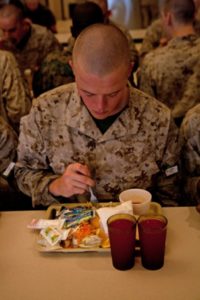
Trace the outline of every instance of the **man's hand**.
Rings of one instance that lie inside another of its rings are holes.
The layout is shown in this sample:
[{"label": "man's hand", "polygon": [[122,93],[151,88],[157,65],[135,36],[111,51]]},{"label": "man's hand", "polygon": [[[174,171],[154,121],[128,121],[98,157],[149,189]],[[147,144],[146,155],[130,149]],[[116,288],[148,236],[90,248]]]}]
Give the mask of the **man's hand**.
[{"label": "man's hand", "polygon": [[92,180],[90,176],[91,176],[89,168],[85,165],[83,165],[79,163],[73,163],[68,166],[62,176],[51,182],[49,186],[49,191],[55,196],[71,197],[72,196],[76,194],[81,194],[85,193],[88,189],[88,186],[94,186],[95,184],[94,180]]}]

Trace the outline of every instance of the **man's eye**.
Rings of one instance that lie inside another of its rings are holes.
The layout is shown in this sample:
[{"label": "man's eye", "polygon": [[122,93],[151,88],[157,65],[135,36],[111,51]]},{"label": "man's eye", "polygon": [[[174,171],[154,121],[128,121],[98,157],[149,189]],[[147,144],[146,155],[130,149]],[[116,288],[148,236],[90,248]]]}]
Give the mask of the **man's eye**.
[{"label": "man's eye", "polygon": [[88,97],[91,97],[95,95],[91,93],[86,93],[84,94]]},{"label": "man's eye", "polygon": [[108,96],[112,98],[113,97],[114,97],[118,94],[118,90],[117,92],[112,93],[108,95]]}]

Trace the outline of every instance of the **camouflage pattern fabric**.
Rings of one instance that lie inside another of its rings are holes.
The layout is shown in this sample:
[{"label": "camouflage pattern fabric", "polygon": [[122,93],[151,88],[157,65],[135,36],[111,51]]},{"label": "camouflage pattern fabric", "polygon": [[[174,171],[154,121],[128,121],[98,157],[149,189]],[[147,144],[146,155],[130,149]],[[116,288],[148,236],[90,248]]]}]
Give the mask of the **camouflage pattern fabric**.
[{"label": "camouflage pattern fabric", "polygon": [[20,120],[22,116],[26,115],[29,111],[31,107],[31,100],[30,95],[28,89],[25,85],[25,83],[22,78],[20,71],[15,59],[12,54],[6,51],[0,50],[0,116],[7,122],[18,132]]},{"label": "camouflage pattern fabric", "polygon": [[16,134],[13,129],[9,126],[5,120],[0,116],[0,173],[1,173],[8,167],[9,163],[15,160],[16,158],[17,147],[18,139]]},{"label": "camouflage pattern fabric", "polygon": [[200,61],[194,66],[193,73],[187,81],[186,83],[185,81],[185,86],[184,93],[181,99],[177,103],[172,112],[174,118],[182,118],[190,108],[194,107],[197,103],[200,103]]},{"label": "camouflage pattern fabric", "polygon": [[130,87],[130,94],[129,105],[120,115],[104,134],[99,130],[90,114],[78,95],[76,82],[57,88],[42,95],[34,101],[30,114],[22,118],[18,151],[18,161],[16,166],[15,173],[18,185],[22,192],[32,197],[33,206],[39,204],[48,205],[59,199],[49,193],[48,186],[51,181],[61,175],[70,163],[78,162],[87,164],[96,182],[96,193],[99,199],[111,199],[118,200],[118,195],[122,190],[134,187],[148,189],[154,194],[153,199],[164,205],[176,205],[179,198],[179,186],[176,174],[168,177],[165,174],[165,170],[175,165],[179,157],[178,132],[171,118],[170,110],[161,103],[138,90]]},{"label": "camouflage pattern fabric", "polygon": [[57,50],[48,54],[47,56],[42,63],[38,71],[35,73],[33,81],[33,85],[34,95],[38,96],[44,92],[45,92],[61,85],[74,81],[74,76],[71,68],[69,64],[69,61],[71,57],[71,54]]},{"label": "camouflage pattern fabric", "polygon": [[[200,74],[200,68],[197,69],[196,64],[197,66],[200,56],[200,37],[196,35],[189,35],[189,36],[173,38],[165,47],[157,49],[146,55],[141,66],[139,76],[139,88],[167,105],[171,110],[175,112],[174,116],[183,117],[186,111],[194,105],[199,102],[199,95],[193,92],[191,82],[192,78],[189,85],[187,82],[194,73]],[[190,95],[191,97],[188,102],[184,101],[183,108],[180,104],[183,97],[188,97],[184,94]],[[175,106],[178,105],[178,108]]]},{"label": "camouflage pattern fabric", "polygon": [[200,203],[200,195],[197,191],[197,186],[200,181],[200,103],[190,110],[188,112],[184,119],[180,129],[180,135],[183,140],[184,145],[182,151],[182,159],[183,167],[185,171],[186,178],[185,179],[186,181],[184,185],[186,194],[190,200],[193,204]]},{"label": "camouflage pattern fabric", "polygon": [[61,47],[59,43],[52,32],[48,30],[44,27],[36,24],[31,24],[31,30],[30,35],[24,38],[24,39],[18,47],[10,46],[9,43],[5,44],[5,48],[10,51],[14,54],[19,65],[22,71],[27,69],[31,69],[33,73],[37,70],[41,63],[48,53]]}]

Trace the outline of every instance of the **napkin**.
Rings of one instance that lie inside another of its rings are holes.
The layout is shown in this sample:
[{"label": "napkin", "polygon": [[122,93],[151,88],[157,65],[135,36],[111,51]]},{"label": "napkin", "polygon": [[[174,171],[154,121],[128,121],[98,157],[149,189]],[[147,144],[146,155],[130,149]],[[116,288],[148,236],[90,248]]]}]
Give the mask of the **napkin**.
[{"label": "napkin", "polygon": [[97,212],[100,218],[101,223],[104,230],[107,235],[108,235],[108,232],[107,221],[109,217],[115,214],[122,213],[133,215],[133,210],[132,201],[125,201],[127,202],[123,202],[123,203],[113,207],[104,207],[97,209]]}]

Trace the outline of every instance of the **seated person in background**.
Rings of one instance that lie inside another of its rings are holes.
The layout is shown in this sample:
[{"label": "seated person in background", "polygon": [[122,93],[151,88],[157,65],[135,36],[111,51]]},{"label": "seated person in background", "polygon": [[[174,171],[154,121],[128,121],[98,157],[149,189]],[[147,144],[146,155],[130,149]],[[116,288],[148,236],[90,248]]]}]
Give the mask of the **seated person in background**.
[{"label": "seated person in background", "polygon": [[39,0],[25,0],[25,13],[26,17],[30,19],[32,22],[32,23],[47,27],[50,30],[54,33],[58,32],[57,31],[56,26],[56,19],[52,11],[48,8],[42,4],[41,4]]},{"label": "seated person in background", "polygon": [[3,173],[8,167],[11,162],[15,161],[16,157],[16,153],[18,141],[18,138],[15,132],[9,124],[0,116],[0,174],[2,175]]},{"label": "seated person in background", "polygon": [[91,25],[97,23],[103,23],[104,19],[103,14],[99,6],[92,2],[87,2],[85,3],[77,4],[73,12],[72,19],[72,25],[71,30],[73,42],[71,42],[71,49],[66,50],[62,51],[54,51],[48,54],[41,65],[39,69],[35,74],[33,81],[33,87],[34,93],[36,97],[42,93],[49,90],[61,85],[74,81],[74,77],[73,72],[69,64],[69,60],[71,59],[72,51],[73,48],[72,45],[79,34],[82,30]]},{"label": "seated person in background", "polygon": [[[161,18],[158,19],[152,22],[152,24],[148,27],[139,52],[140,58],[142,63],[142,60],[146,54],[158,47],[162,47],[166,45],[170,39],[170,37],[166,31],[164,25],[163,27],[163,22]],[[199,11],[200,5],[200,1],[198,0],[194,0],[195,5],[196,9],[196,12],[194,20],[194,26],[195,30],[198,35],[200,34],[200,9]],[[159,0],[159,4],[160,2],[162,8],[162,0]]]},{"label": "seated person in background", "polygon": [[14,131],[0,115],[0,210],[4,210],[3,209],[5,205],[4,202],[8,200],[6,199],[8,195],[11,191],[11,185],[10,187],[8,180],[5,178],[9,176],[4,177],[3,173],[11,167],[11,163],[16,160],[16,152],[18,140],[16,133]]},{"label": "seated person in background", "polygon": [[17,187],[13,173],[14,162],[16,161],[18,138],[14,131],[4,119],[0,115],[0,211],[5,210],[18,210],[31,209],[31,199],[20,192]]},{"label": "seated person in background", "polygon": [[165,205],[177,205],[180,201],[178,175],[176,165],[179,158],[178,131],[171,117],[170,110],[164,105],[153,98],[128,84],[128,78],[132,67],[129,47],[127,38],[120,29],[113,25],[96,24],[90,26],[80,33],[75,42],[72,58],[72,66],[75,77],[75,82],[57,88],[38,97],[33,104],[30,114],[22,118],[18,152],[18,161],[16,165],[15,174],[19,188],[26,194],[32,197],[33,206],[37,204],[49,205],[55,201],[68,202],[84,201],[88,200],[88,187],[95,187],[94,190],[99,200],[118,200],[118,195],[122,190],[136,187],[150,190],[153,195],[153,200]]},{"label": "seated person in background", "polygon": [[44,27],[36,24],[31,24],[29,20],[25,17],[24,12],[24,7],[22,3],[18,0],[12,0],[8,1],[0,1],[0,28],[2,32],[2,36],[0,46],[1,49],[6,49],[10,51],[14,54],[22,72],[23,72],[27,69],[31,70],[33,74],[38,68],[43,60],[49,52],[60,48],[60,45],[52,32],[48,30]]},{"label": "seated person in background", "polygon": [[19,132],[19,125],[21,117],[27,114],[31,107],[31,98],[29,93],[28,88],[25,84],[25,82],[22,77],[18,66],[14,57],[11,52],[0,50],[0,110],[0,115],[4,120],[10,124],[17,133]]},{"label": "seated person in background", "polygon": [[[174,111],[179,103],[186,92],[186,88],[190,89],[190,87],[187,83],[193,73],[196,66],[200,58],[200,37],[195,32],[193,25],[195,10],[194,2],[190,0],[162,0],[162,17],[164,26],[166,31],[171,38],[167,45],[164,47],[156,49],[145,56],[139,74],[138,87],[143,91],[154,97],[168,106],[172,110],[172,114],[175,118]],[[188,100],[188,108],[184,107],[182,112],[179,106],[179,119],[178,124],[184,116],[185,112],[193,105],[199,102],[199,95],[196,99],[192,98],[191,104]],[[191,98],[195,96],[195,93],[191,94]],[[200,67],[196,72],[200,73]]]},{"label": "seated person in background", "polygon": [[188,199],[190,199],[191,203],[195,204],[200,203],[200,104],[199,104],[189,110],[184,119],[181,126],[180,131],[180,135],[183,140],[182,159],[183,168],[185,176],[185,180],[184,185],[186,195]]}]

